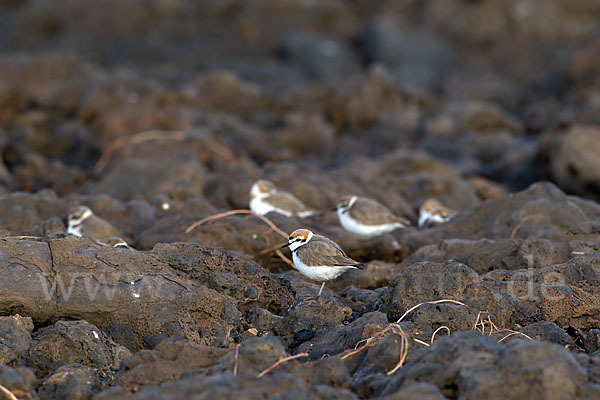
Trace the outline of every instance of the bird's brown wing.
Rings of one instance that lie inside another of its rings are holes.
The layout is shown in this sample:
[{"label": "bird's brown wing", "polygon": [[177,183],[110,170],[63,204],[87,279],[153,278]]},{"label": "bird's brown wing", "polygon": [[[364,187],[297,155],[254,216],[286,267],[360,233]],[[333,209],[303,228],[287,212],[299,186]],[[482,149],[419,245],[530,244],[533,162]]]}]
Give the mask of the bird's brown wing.
[{"label": "bird's brown wing", "polygon": [[123,235],[116,228],[106,221],[94,215],[85,220],[82,230],[82,235],[89,238],[99,242],[105,245],[111,237],[120,237]]},{"label": "bird's brown wing", "polygon": [[358,266],[362,264],[348,257],[340,247],[334,242],[327,238],[318,235],[314,235],[310,242],[296,250],[299,256],[303,261],[306,264],[310,266],[319,266],[323,265],[330,266]]},{"label": "bird's brown wing", "polygon": [[400,223],[404,225],[410,225],[409,221],[404,218],[394,215],[388,208],[376,201],[365,198],[359,198],[352,207],[349,212],[351,217],[366,225],[377,225],[393,223]]},{"label": "bird's brown wing", "polygon": [[278,191],[268,196],[268,201],[276,207],[290,212],[294,214],[310,210],[307,206],[294,196],[288,192],[282,191]]}]

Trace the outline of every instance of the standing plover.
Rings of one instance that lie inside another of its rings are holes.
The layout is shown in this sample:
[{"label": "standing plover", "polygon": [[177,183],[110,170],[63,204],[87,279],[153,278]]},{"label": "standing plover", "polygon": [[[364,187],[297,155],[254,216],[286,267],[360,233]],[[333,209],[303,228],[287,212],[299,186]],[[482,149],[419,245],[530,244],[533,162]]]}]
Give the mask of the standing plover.
[{"label": "standing plover", "polygon": [[113,237],[120,237],[121,233],[108,222],[93,214],[93,213],[89,207],[80,205],[71,209],[68,216],[68,226],[67,233],[82,237],[88,238],[102,244],[107,244],[109,239]]},{"label": "standing plover", "polygon": [[114,248],[126,248],[130,250],[134,250],[133,248],[129,246],[125,240],[119,237],[112,237],[108,239],[106,244]]},{"label": "standing plover", "polygon": [[323,236],[314,234],[310,230],[304,229],[296,229],[289,237],[289,242],[281,247],[289,247],[292,252],[293,261],[298,270],[304,275],[313,280],[323,282],[319,291],[318,296],[320,296],[326,281],[335,279],[349,269],[362,269],[363,264],[356,261],[348,257],[338,244]]},{"label": "standing plover", "polygon": [[308,207],[293,195],[288,192],[278,188],[271,182],[267,180],[258,180],[252,186],[250,193],[250,209],[257,214],[264,215],[270,212],[276,212],[284,215],[290,217],[290,216],[307,217],[315,214],[316,212]]},{"label": "standing plover", "polygon": [[441,204],[438,200],[432,199],[427,199],[421,206],[419,212],[419,227],[435,225],[443,223],[448,221],[454,217],[457,212]]},{"label": "standing plover", "polygon": [[365,239],[380,235],[397,229],[406,227],[411,224],[407,219],[394,215],[388,208],[376,201],[368,198],[353,196],[344,196],[337,205],[337,212],[341,226],[346,230],[356,235],[361,238]]}]

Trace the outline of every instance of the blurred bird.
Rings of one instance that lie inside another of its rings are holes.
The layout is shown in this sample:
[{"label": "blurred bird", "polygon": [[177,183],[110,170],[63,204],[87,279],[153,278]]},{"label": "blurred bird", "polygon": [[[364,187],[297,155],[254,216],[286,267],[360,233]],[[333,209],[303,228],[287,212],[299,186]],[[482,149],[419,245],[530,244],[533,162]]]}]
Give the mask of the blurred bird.
[{"label": "blurred bird", "polygon": [[107,240],[107,244],[112,247],[115,248],[126,248],[130,250],[134,250],[133,248],[129,246],[125,240],[119,237],[112,237]]},{"label": "blurred bird", "polygon": [[113,237],[120,237],[121,233],[108,222],[95,215],[89,207],[80,205],[71,209],[68,216],[68,226],[67,233],[82,237],[88,238],[102,244],[108,244],[108,240]]},{"label": "blurred bird", "polygon": [[457,213],[456,211],[442,205],[438,200],[434,199],[428,199],[421,205],[419,213],[419,227],[437,225],[448,221],[454,217]]},{"label": "blurred bird", "polygon": [[348,257],[338,244],[324,236],[314,234],[310,230],[304,229],[296,229],[289,237],[289,242],[281,247],[289,247],[292,252],[292,259],[299,272],[313,280],[323,282],[319,291],[318,296],[320,296],[324,287],[325,282],[336,278],[349,269],[362,269],[364,265]]},{"label": "blurred bird", "polygon": [[410,225],[410,221],[404,218],[394,215],[390,210],[380,203],[372,199],[355,196],[344,196],[337,205],[337,212],[341,226],[346,230],[356,235],[361,238],[365,239],[380,235],[397,229],[404,228]]},{"label": "blurred bird", "polygon": [[311,209],[290,193],[284,190],[278,188],[271,182],[267,180],[258,180],[252,186],[250,193],[250,209],[257,214],[264,215],[270,212],[275,212],[290,217],[290,216],[307,217],[315,214],[317,212]]}]

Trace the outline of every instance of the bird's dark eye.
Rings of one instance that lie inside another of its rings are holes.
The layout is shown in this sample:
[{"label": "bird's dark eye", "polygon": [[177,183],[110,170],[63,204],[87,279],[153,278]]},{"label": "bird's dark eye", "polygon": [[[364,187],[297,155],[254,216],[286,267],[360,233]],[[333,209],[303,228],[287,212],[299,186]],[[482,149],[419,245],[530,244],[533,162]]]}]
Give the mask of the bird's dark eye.
[{"label": "bird's dark eye", "polygon": [[287,239],[291,241],[292,239],[293,241],[293,236],[292,238],[291,236]]}]

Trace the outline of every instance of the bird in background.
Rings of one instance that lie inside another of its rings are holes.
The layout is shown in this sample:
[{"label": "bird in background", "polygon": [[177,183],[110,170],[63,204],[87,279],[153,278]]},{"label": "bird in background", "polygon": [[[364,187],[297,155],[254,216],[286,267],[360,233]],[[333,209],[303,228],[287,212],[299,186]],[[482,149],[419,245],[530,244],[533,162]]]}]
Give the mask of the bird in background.
[{"label": "bird in background", "polygon": [[114,248],[125,248],[131,250],[135,250],[130,246],[129,246],[125,240],[119,237],[112,237],[110,238],[109,238],[106,244]]},{"label": "bird in background", "polygon": [[282,189],[277,188],[271,181],[265,180],[258,180],[252,186],[250,192],[250,201],[249,206],[252,211],[260,215],[264,215],[270,212],[275,212],[289,217],[293,216],[302,217],[307,217],[316,214],[316,211],[310,208],[292,194]]},{"label": "bird in background", "polygon": [[101,218],[95,215],[89,207],[83,205],[79,205],[72,208],[69,212],[67,219],[68,224],[67,233],[73,235],[90,239],[101,244],[107,245],[110,239],[115,237],[119,238],[123,235],[117,229],[108,222]]},{"label": "bird in background", "polygon": [[343,197],[338,203],[336,208],[340,224],[346,230],[363,239],[367,239],[398,229],[405,228],[410,225],[410,221],[402,217],[397,216],[385,206],[373,199],[352,195]]},{"label": "bird in background", "polygon": [[424,201],[420,208],[419,213],[419,219],[418,223],[419,227],[426,227],[430,226],[437,225],[444,223],[452,219],[457,213],[457,211],[451,209],[441,204],[442,203],[435,199],[429,199]]}]

